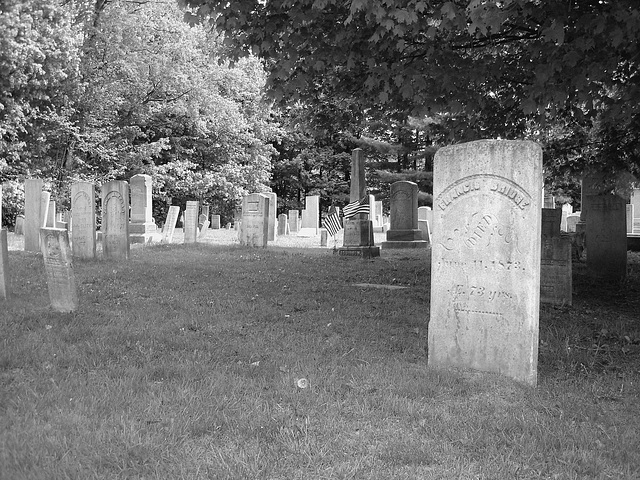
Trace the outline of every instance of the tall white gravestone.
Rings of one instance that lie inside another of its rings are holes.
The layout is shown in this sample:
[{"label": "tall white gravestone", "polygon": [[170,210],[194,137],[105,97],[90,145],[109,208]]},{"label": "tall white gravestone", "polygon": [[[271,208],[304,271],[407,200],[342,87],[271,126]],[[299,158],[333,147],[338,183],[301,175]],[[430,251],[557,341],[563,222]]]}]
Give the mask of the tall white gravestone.
[{"label": "tall white gravestone", "polygon": [[428,332],[429,349],[428,360],[430,366],[440,367],[454,366],[499,373],[531,385],[537,383],[538,331],[540,291],[542,150],[535,142],[482,140],[439,149],[434,159],[434,227],[432,235],[431,311]]},{"label": "tall white gravestone", "polygon": [[101,186],[102,208],[102,224],[101,228],[102,234],[103,254],[105,259],[128,259],[130,251],[129,236],[129,187],[127,181],[111,181]]},{"label": "tall white gravestone", "polygon": [[170,206],[167,215],[165,223],[163,228],[162,235],[162,243],[172,243],[173,237],[180,212],[180,206]]},{"label": "tall white gravestone", "polygon": [[185,210],[184,215],[184,243],[197,243],[198,229],[199,202],[197,201],[187,201]]},{"label": "tall white gravestone", "polygon": [[146,243],[150,241],[157,229],[152,216],[152,176],[143,174],[138,174],[130,177],[131,211],[129,229],[130,243]]},{"label": "tall white gravestone", "polygon": [[71,206],[72,210],[71,221],[71,231],[72,249],[74,257],[84,259],[90,259],[95,258],[96,250],[96,217],[95,188],[93,184],[88,182],[78,182],[71,185]]}]

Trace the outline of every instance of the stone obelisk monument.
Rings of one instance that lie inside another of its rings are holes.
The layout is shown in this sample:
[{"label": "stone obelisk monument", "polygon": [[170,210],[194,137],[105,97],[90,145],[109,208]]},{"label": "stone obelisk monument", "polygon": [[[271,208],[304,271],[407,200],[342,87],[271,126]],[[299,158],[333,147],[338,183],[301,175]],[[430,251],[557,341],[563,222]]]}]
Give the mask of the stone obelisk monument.
[{"label": "stone obelisk monument", "polygon": [[[338,249],[339,255],[348,256],[356,256],[364,258],[380,257],[380,247],[374,246],[373,225],[370,214],[360,213],[354,216],[344,220],[344,238],[343,247]],[[351,173],[350,196],[350,203],[362,199],[366,194],[365,169],[365,160],[362,150],[358,148],[353,150],[352,154]],[[370,204],[370,213],[372,207]]]}]

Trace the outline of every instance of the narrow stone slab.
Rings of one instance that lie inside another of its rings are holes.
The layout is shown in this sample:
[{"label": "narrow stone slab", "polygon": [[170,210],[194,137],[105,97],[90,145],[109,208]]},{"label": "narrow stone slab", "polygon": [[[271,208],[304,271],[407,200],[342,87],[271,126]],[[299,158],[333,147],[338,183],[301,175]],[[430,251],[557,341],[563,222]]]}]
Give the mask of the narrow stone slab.
[{"label": "narrow stone slab", "polygon": [[534,142],[482,140],[439,149],[434,160],[434,227],[432,237],[431,309],[429,327],[429,365],[436,367],[464,367],[502,374],[531,385],[537,383],[538,331],[540,291],[542,159],[542,149]]},{"label": "narrow stone slab", "polygon": [[541,303],[562,306],[566,305],[568,306],[572,305],[572,269],[571,242],[570,238],[562,236],[543,236],[542,241],[541,261],[540,298]]},{"label": "narrow stone slab", "polygon": [[42,228],[40,232],[41,238],[41,250],[43,255],[47,280],[50,301],[53,309],[60,312],[70,312],[75,311],[78,307],[78,299],[74,272],[72,262],[72,253],[69,243],[68,234],[65,229],[49,228]]},{"label": "narrow stone slab", "polygon": [[0,229],[0,300],[7,300],[9,293],[8,251],[7,229]]},{"label": "narrow stone slab", "polygon": [[171,243],[173,239],[177,221],[180,213],[180,206],[170,206],[163,229],[161,242],[166,243]]},{"label": "narrow stone slab", "polygon": [[72,210],[71,223],[71,237],[73,254],[75,258],[86,259],[93,259],[96,255],[96,213],[95,188],[93,184],[88,182],[78,182],[71,185],[71,206]]},{"label": "narrow stone slab", "polygon": [[211,228],[214,229],[220,229],[221,227],[221,216],[216,214],[215,214],[211,216]]},{"label": "narrow stone slab", "polygon": [[184,244],[197,243],[198,226],[199,201],[187,201],[185,210],[184,215]]},{"label": "narrow stone slab", "polygon": [[102,235],[103,255],[105,259],[128,259],[130,254],[129,231],[129,187],[127,181],[110,181],[101,186],[102,210],[102,222],[101,229]]},{"label": "narrow stone slab", "polygon": [[24,241],[24,250],[28,252],[40,252],[39,242],[40,240],[39,231],[42,226],[42,206],[41,201],[42,191],[44,184],[41,179],[30,178],[25,180],[25,190]]}]

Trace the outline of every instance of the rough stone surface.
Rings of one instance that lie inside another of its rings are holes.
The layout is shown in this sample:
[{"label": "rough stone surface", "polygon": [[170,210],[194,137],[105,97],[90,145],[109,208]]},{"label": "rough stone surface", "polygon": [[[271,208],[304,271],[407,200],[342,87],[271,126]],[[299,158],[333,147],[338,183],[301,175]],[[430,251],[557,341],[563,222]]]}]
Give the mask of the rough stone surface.
[{"label": "rough stone surface", "polygon": [[71,185],[71,206],[72,210],[71,221],[71,232],[72,248],[74,257],[82,259],[93,259],[96,255],[96,213],[95,188],[93,184],[88,182],[78,182]]},{"label": "rough stone surface", "polygon": [[434,230],[432,236],[431,310],[428,334],[430,367],[464,367],[502,374],[531,385],[537,383],[538,331],[540,291],[542,156],[541,148],[534,142],[483,140],[439,149],[434,160]]},{"label": "rough stone surface", "polygon": [[101,230],[102,234],[103,254],[106,259],[128,259],[130,251],[129,236],[129,187],[127,181],[112,181],[102,185],[101,191],[102,205],[102,223]]},{"label": "rough stone surface", "polygon": [[67,231],[63,229],[49,228],[42,228],[40,232],[41,238],[41,249],[44,261],[51,307],[57,312],[72,312],[78,308],[78,299],[75,278],[72,261],[72,254]]},{"label": "rough stone surface", "polygon": [[270,199],[262,194],[254,193],[244,197],[242,209],[242,219],[239,238],[241,245],[253,247],[266,247],[268,240],[269,212],[269,205]]}]

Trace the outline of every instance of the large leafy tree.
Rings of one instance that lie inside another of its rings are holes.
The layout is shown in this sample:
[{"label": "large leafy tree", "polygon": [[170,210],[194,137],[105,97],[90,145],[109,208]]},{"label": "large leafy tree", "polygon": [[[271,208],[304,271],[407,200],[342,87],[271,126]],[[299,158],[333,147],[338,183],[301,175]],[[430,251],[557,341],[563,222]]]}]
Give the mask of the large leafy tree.
[{"label": "large leafy tree", "polygon": [[525,0],[267,0],[183,0],[227,33],[226,40],[238,56],[251,52],[268,61],[270,89],[276,98],[287,100],[298,98],[314,102],[327,96],[357,99],[363,109],[381,109],[432,118],[445,128],[445,141],[491,136],[543,138],[549,134],[548,126],[559,121],[563,127],[591,130],[600,124],[599,146],[582,158],[608,162],[609,139],[632,136],[615,152],[628,160],[625,167],[638,168],[637,141],[632,126],[637,124],[640,95],[637,70],[640,57],[640,5],[634,0],[585,0],[580,2]]}]

